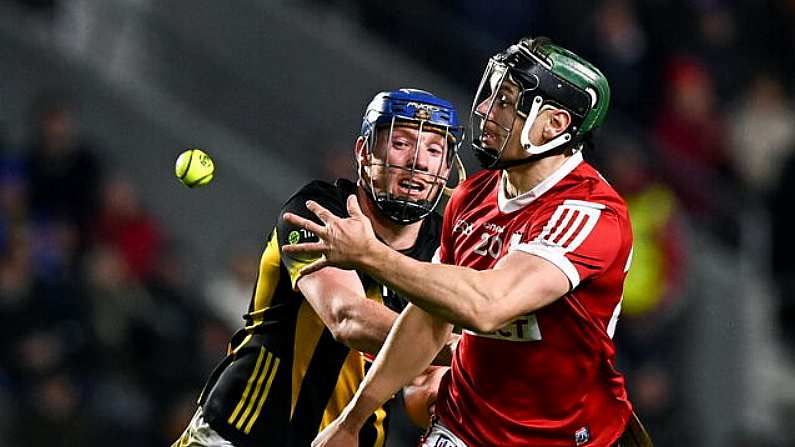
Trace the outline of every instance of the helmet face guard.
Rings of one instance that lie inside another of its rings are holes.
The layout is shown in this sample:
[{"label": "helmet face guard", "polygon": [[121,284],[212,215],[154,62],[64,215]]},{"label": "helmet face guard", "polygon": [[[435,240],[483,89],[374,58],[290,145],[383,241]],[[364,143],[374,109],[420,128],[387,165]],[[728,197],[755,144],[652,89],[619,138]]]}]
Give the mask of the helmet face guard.
[{"label": "helmet face guard", "polygon": [[521,89],[509,76],[508,66],[492,58],[489,62],[482,78],[473,103],[470,118],[470,127],[472,134],[472,146],[476,156],[483,167],[488,168],[496,166],[501,159],[502,155],[513,132],[514,123],[518,114],[518,103],[522,93]]},{"label": "helmet face guard", "polygon": [[372,200],[386,217],[398,224],[407,224],[419,221],[433,211],[442,197],[442,192],[447,184],[452,164],[463,137],[463,128],[459,125],[456,112],[448,102],[423,91],[403,89],[377,95],[368,108],[363,121],[362,134],[365,156],[359,167],[360,184],[367,190]]},{"label": "helmet face guard", "polygon": [[[470,116],[473,149],[482,166],[488,169],[498,169],[534,160],[551,151],[578,143],[586,132],[600,124],[606,111],[609,91],[604,80],[605,95],[602,104],[598,103],[596,87],[591,87],[592,80],[576,70],[588,69],[587,74],[596,73],[601,76],[597,69],[571,53],[547,43],[553,50],[552,58],[548,58],[536,51],[532,40],[524,39],[518,44],[491,58],[485,70],[473,103]],[[530,131],[538,113],[547,108],[564,109],[571,115],[571,123],[565,131],[553,139],[541,145],[534,145],[530,140]],[[505,161],[501,158],[515,131],[519,133],[519,143],[528,155],[526,159]]]}]

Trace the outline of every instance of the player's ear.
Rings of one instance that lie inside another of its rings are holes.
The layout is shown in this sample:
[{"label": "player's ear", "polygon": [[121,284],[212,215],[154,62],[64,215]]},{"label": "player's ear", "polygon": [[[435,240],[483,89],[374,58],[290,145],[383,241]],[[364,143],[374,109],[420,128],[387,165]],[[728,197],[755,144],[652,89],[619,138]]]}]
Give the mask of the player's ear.
[{"label": "player's ear", "polygon": [[366,164],[369,154],[367,148],[367,143],[364,137],[359,136],[356,141],[354,149],[355,155],[356,160],[358,165]]},{"label": "player's ear", "polygon": [[556,137],[565,131],[571,123],[571,116],[568,111],[561,109],[555,109],[550,111],[548,119],[544,129],[544,139],[550,140]]}]

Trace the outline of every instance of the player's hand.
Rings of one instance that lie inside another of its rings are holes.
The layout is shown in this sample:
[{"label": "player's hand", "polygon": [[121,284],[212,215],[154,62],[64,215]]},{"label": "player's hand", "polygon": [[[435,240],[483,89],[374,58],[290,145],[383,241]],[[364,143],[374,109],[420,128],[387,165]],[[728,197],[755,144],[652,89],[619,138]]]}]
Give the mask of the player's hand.
[{"label": "player's hand", "polygon": [[290,254],[311,255],[315,256],[320,255],[320,259],[302,269],[301,273],[306,275],[327,266],[334,266],[347,269],[352,269],[358,267],[366,255],[370,254],[374,245],[379,243],[376,238],[369,218],[362,213],[355,195],[350,195],[347,201],[347,207],[350,217],[342,218],[335,215],[319,204],[311,200],[307,202],[307,208],[315,214],[323,222],[323,226],[292,213],[285,213],[283,217],[288,222],[301,227],[315,234],[319,238],[319,242],[311,242],[282,246],[283,251]]},{"label": "player's hand", "polygon": [[450,367],[430,366],[424,373],[414,379],[407,385],[403,389],[404,406],[407,414],[412,423],[421,428],[426,428],[430,425],[430,421],[437,398],[439,385],[444,375]]},{"label": "player's hand", "polygon": [[357,446],[359,445],[358,436],[358,431],[347,430],[341,422],[339,418],[335,420],[316,436],[311,445],[313,447],[346,447]]}]

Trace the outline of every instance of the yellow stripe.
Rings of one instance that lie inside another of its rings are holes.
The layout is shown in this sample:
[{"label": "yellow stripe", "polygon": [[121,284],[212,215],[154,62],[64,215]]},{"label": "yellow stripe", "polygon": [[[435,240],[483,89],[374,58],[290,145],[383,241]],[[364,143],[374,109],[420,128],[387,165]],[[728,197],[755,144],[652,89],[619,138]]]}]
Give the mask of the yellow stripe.
[{"label": "yellow stripe", "polygon": [[366,291],[366,297],[369,299],[381,304],[383,304],[383,296],[382,292],[385,287],[381,285],[377,284],[372,284]]},{"label": "yellow stripe", "polygon": [[[351,350],[345,360],[339,374],[338,379],[333,392],[326,406],[318,431],[321,431],[337,418],[346,405],[350,402],[363,379],[365,375],[365,364],[360,353],[354,350]],[[385,444],[385,431],[384,422],[387,414],[383,407],[379,407],[374,413],[375,417],[372,425],[376,433],[373,445],[375,447],[383,447]]]},{"label": "yellow stripe", "polygon": [[374,425],[376,432],[376,439],[374,443],[374,447],[383,447],[385,442],[385,436],[384,421],[386,417],[386,412],[383,407],[379,407],[375,412],[375,418]]},{"label": "yellow stripe", "polygon": [[[385,444],[385,431],[384,422],[387,415],[386,411],[383,407],[379,407],[374,413],[375,417],[373,424],[376,433],[376,437],[373,444],[373,447],[383,447]],[[383,297],[382,290],[385,286],[380,286],[376,284],[368,290],[366,294],[368,298],[377,302],[383,304]]]},{"label": "yellow stripe", "polygon": [[[248,405],[242,415],[238,420],[236,427],[239,431],[241,429],[244,423],[254,406],[256,400],[261,388],[272,361],[273,355],[269,352],[267,357],[265,366],[263,368],[254,391]],[[260,349],[264,351],[264,347]]]},{"label": "yellow stripe", "polygon": [[[257,321],[253,324],[244,326],[245,331],[253,332],[253,330],[260,326],[264,324],[264,321],[260,320],[261,321]],[[252,319],[257,318],[251,313],[249,313],[249,317],[250,315]],[[268,309],[262,309],[264,310],[262,311],[266,310]]]},{"label": "yellow stripe", "polygon": [[311,361],[313,355],[325,326],[306,300],[303,299],[296,318],[296,326],[294,338],[294,351],[292,371],[292,389],[290,418],[292,419],[305,375]]},{"label": "yellow stripe", "polygon": [[260,262],[257,282],[254,295],[254,303],[253,310],[258,311],[266,309],[270,306],[276,286],[279,281],[280,271],[280,258],[277,235],[274,229],[273,235],[262,255]]},{"label": "yellow stripe", "polygon": [[264,403],[269,393],[270,389],[278,368],[280,361],[280,357],[275,357],[275,361],[265,386],[265,388],[260,398],[255,412],[250,419],[244,431],[247,434],[249,434],[254,424],[260,413]]},{"label": "yellow stripe", "polygon": [[247,385],[241,398],[235,409],[228,419],[228,424],[233,424],[238,414],[243,407],[248,395],[250,392],[256,376],[258,375],[259,368],[263,357],[265,352],[264,348],[262,348],[259,355],[256,363],[255,368],[250,377],[248,381]]},{"label": "yellow stripe", "polygon": [[231,350],[230,354],[237,354],[238,351],[245,346],[248,341],[252,338],[252,334],[247,334],[238,346]]},{"label": "yellow stripe", "polygon": [[326,405],[318,431],[321,431],[339,416],[342,410],[352,399],[358,387],[361,383],[365,375],[364,366],[364,361],[360,353],[354,350],[350,350],[340,370],[335,387]]},{"label": "yellow stripe", "polygon": [[267,307],[265,308],[256,310],[248,313],[249,316],[254,320],[258,320],[269,308]]}]

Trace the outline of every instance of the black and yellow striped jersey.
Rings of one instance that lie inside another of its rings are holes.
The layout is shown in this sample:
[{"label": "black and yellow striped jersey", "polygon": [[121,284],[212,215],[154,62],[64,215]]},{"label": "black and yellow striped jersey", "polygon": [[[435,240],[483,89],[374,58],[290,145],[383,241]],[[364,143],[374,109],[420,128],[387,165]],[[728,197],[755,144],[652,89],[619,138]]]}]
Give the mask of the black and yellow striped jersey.
[{"label": "black and yellow striped jersey", "polygon": [[[287,211],[319,221],[304,205],[310,198],[337,215],[347,216],[346,198],[357,189],[351,181],[340,179],[333,184],[317,181],[304,186],[286,203],[270,236],[260,262],[258,279],[248,311],[244,317],[246,325],[232,337],[227,356],[212,374],[200,398],[205,420],[220,434],[238,446],[308,446],[319,431],[335,419],[354,394],[366,372],[367,362],[361,353],[337,342],[310,305],[295,287],[300,268],[314,260],[284,255],[281,250],[282,245],[317,240],[314,235],[284,221],[281,216]],[[423,223],[416,244],[404,253],[419,260],[430,260],[438,245],[440,226],[440,217],[432,213]],[[383,446],[385,441],[389,404],[372,414],[360,435],[360,446]],[[358,273],[368,297],[400,312],[408,302],[367,275]]]}]

